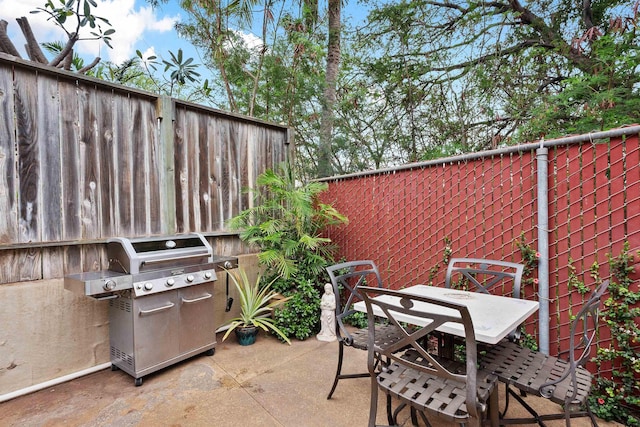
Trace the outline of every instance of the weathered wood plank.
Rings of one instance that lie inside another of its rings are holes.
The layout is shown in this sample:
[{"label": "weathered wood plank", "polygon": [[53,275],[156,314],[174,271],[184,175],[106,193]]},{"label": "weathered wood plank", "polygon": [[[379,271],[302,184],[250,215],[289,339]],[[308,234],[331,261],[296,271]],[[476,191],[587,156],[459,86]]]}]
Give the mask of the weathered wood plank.
[{"label": "weathered wood plank", "polygon": [[41,249],[35,248],[24,249],[8,250],[0,251],[0,283],[9,283],[22,281],[37,280],[42,279],[41,268]]},{"label": "weathered wood plank", "polygon": [[0,243],[6,244],[18,241],[18,203],[15,197],[16,190],[15,171],[15,131],[14,108],[13,69],[3,63],[0,67],[0,206],[2,206],[2,215],[0,215]]},{"label": "weathered wood plank", "polygon": [[221,194],[221,184],[219,178],[221,174],[220,143],[219,126],[218,119],[214,118],[209,118],[207,122],[209,137],[208,155],[209,161],[209,179],[208,186],[211,226],[211,230],[220,230],[223,228],[222,223],[222,214],[220,192]]},{"label": "weathered wood plank", "polygon": [[239,132],[241,127],[239,123],[234,121],[228,123],[228,138],[226,166],[227,166],[229,182],[228,180],[227,196],[225,202],[226,206],[225,221],[233,217],[236,211],[235,207],[236,203],[237,193],[235,192],[240,191],[238,183],[238,170],[237,157],[239,153],[239,147],[240,137]]},{"label": "weathered wood plank", "polygon": [[80,132],[79,149],[80,166],[79,183],[82,208],[80,212],[82,224],[82,238],[93,239],[100,236],[99,222],[100,218],[100,189],[98,184],[102,179],[99,164],[97,141],[97,116],[96,105],[97,101],[95,88],[84,85],[78,85],[79,127]]},{"label": "weathered wood plank", "polygon": [[200,229],[201,225],[201,215],[199,201],[199,162],[198,126],[198,118],[194,111],[190,111],[187,115],[186,130],[187,142],[186,146],[187,150],[187,161],[188,169],[186,173],[188,177],[188,194],[186,200],[189,207],[189,222],[191,231],[196,231]]},{"label": "weathered wood plank", "polygon": [[129,97],[119,96],[114,101],[114,144],[115,148],[114,159],[114,174],[117,183],[116,202],[118,209],[115,224],[115,234],[119,236],[133,236],[133,230],[132,181],[132,130],[135,125],[134,118],[131,113]]},{"label": "weathered wood plank", "polygon": [[50,279],[63,277],[65,273],[64,258],[64,248],[59,247],[42,248],[42,279]]},{"label": "weathered wood plank", "polygon": [[68,84],[59,84],[61,153],[64,164],[62,176],[63,212],[63,227],[65,240],[76,240],[81,238],[82,231],[80,219],[81,199],[79,185],[80,174],[79,167],[79,146],[78,99],[76,87]]},{"label": "weathered wood plank", "polygon": [[161,185],[163,181],[161,175],[165,173],[164,166],[162,163],[162,148],[158,139],[155,104],[145,101],[139,103],[144,110],[143,119],[145,139],[143,142],[148,146],[148,172],[147,185],[149,190],[148,197],[149,212],[148,213],[148,229],[151,234],[161,234],[163,230],[168,228],[162,222],[163,201]]},{"label": "weathered wood plank", "polygon": [[130,126],[131,131],[130,136],[130,141],[133,157],[133,169],[131,193],[131,200],[133,211],[133,235],[147,235],[151,232],[148,227],[149,223],[148,218],[148,200],[149,194],[147,182],[148,172],[148,156],[144,123],[141,107],[137,99],[130,99],[130,116],[132,119]]},{"label": "weathered wood plank", "polygon": [[117,186],[117,180],[115,160],[113,110],[113,96],[112,92],[102,91],[98,91],[97,97],[98,101],[96,108],[97,130],[98,128],[97,145],[101,179],[98,183],[99,187],[100,209],[99,215],[100,227],[100,236],[105,238],[114,236],[113,221],[117,214],[117,205],[115,199],[115,193]]},{"label": "weathered wood plank", "polygon": [[176,108],[174,131],[174,164],[176,203],[176,232],[182,233],[188,230],[188,204],[186,200],[188,189],[187,180],[185,175],[187,166],[186,163],[187,156],[186,152],[185,133],[186,110],[183,108]]},{"label": "weathered wood plank", "polygon": [[37,131],[37,143],[39,147],[40,163],[40,169],[39,173],[42,178],[42,186],[39,198],[39,206],[41,206],[42,227],[42,241],[59,241],[63,235],[62,208],[62,183],[61,150],[59,134],[60,114],[60,107],[58,93],[58,83],[55,77],[39,75],[37,81],[38,98]]},{"label": "weathered wood plank", "polygon": [[209,191],[210,167],[209,151],[208,147],[211,142],[209,134],[209,129],[207,125],[207,118],[202,115],[198,115],[198,151],[199,173],[197,178],[199,186],[198,191],[198,200],[199,210],[201,213],[200,218],[199,231],[209,231],[212,229],[211,224],[211,211]]},{"label": "weathered wood plank", "polygon": [[38,205],[40,186],[40,159],[38,143],[37,116],[37,76],[33,73],[24,72],[20,75],[15,84],[15,95],[18,155],[19,199],[19,242],[39,241],[41,237],[41,213]]},{"label": "weathered wood plank", "polygon": [[[82,84],[78,84],[79,99],[80,155],[80,186],[82,205],[81,215],[83,238],[88,239],[94,239],[100,237],[100,188],[98,184],[102,180],[98,155],[97,138],[98,127],[97,120],[97,95],[95,87]],[[96,245],[84,245],[82,251],[83,271],[95,271],[100,269],[101,261],[101,254]]]}]

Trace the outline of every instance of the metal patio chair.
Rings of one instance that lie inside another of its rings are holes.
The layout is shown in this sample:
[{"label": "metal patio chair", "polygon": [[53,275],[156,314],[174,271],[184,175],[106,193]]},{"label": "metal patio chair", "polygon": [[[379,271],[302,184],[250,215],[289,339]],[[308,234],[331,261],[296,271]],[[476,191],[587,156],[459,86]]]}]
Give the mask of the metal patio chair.
[{"label": "metal patio chair", "polygon": [[[492,348],[480,362],[481,368],[493,372],[506,386],[505,406],[500,424],[538,424],[544,427],[544,421],[549,420],[565,419],[565,424],[570,427],[570,418],[589,416],[593,426],[597,426],[596,420],[587,403],[587,398],[591,390],[592,374],[583,366],[590,358],[591,345],[597,329],[600,300],[609,284],[608,280],[601,283],[591,295],[571,323],[568,354],[568,360],[543,354],[520,346],[511,342],[503,342]],[[522,392],[547,398],[564,407],[564,412],[556,414],[539,414],[518,395],[514,388]],[[513,397],[531,414],[533,418],[504,419],[509,403],[509,397]]]},{"label": "metal patio chair", "polygon": [[[345,347],[351,347],[361,350],[367,350],[369,339],[367,327],[355,330],[347,328],[345,324],[345,318],[357,312],[351,306],[362,299],[359,288],[365,285],[382,287],[382,280],[378,269],[374,262],[369,260],[360,260],[341,263],[326,268],[331,280],[336,298],[336,318],[337,328],[336,333],[339,344],[338,363],[335,378],[327,399],[331,399],[339,380],[353,378],[364,378],[369,376],[368,372],[342,374],[342,367]],[[377,343],[382,346],[398,341],[402,337],[395,328],[385,324],[376,324],[376,335]]]},{"label": "metal patio chair", "polygon": [[[445,278],[445,288],[452,288],[453,285],[462,286],[469,291],[489,294],[506,295],[510,294],[514,298],[521,298],[521,285],[524,265],[516,263],[488,259],[470,258],[452,258],[449,262]],[[443,356],[453,358],[453,341],[449,339],[440,333],[435,333],[438,338],[439,353]],[[508,335],[507,339],[511,341],[518,341],[520,337],[520,328],[518,327]],[[500,292],[494,292],[498,287]]]},{"label": "metal patio chair", "polygon": [[[374,426],[377,414],[378,389],[382,390],[387,396],[387,417],[390,425],[398,425],[397,417],[404,408],[409,407],[413,424],[418,425],[417,414],[427,426],[431,426],[428,416],[465,425],[480,426],[487,420],[489,406],[493,404],[497,414],[497,378],[489,373],[478,369],[475,337],[472,320],[466,307],[457,303],[412,295],[393,290],[364,287],[360,289],[367,308],[369,331],[368,365],[371,378],[371,400],[369,426]],[[463,325],[466,344],[466,363],[455,362],[449,359],[442,359],[428,352],[425,337],[444,323],[458,323]],[[382,311],[392,326],[405,337],[396,343],[383,347],[377,346],[374,313],[376,308]],[[412,330],[396,317],[399,313],[423,318],[427,326]],[[375,362],[382,357],[391,361],[378,372]],[[401,298],[394,304],[375,297],[388,296]],[[399,405],[393,410],[392,397],[399,400]],[[434,304],[425,306],[421,303]]]},{"label": "metal patio chair", "polygon": [[505,291],[509,291],[514,298],[520,298],[521,282],[524,269],[524,265],[516,263],[488,259],[468,258],[452,258],[449,262],[445,279],[445,287],[450,289],[457,278],[458,283],[463,283],[467,289],[474,292],[494,293],[490,291],[500,285],[501,289],[498,295],[505,295]]}]

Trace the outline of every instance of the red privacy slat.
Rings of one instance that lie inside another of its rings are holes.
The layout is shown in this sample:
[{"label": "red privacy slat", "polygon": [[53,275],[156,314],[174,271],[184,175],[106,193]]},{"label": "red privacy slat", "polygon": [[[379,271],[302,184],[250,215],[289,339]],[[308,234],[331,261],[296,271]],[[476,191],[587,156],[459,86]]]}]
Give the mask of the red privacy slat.
[{"label": "red privacy slat", "polygon": [[[338,257],[349,260],[372,259],[379,265],[385,284],[394,288],[426,282],[432,269],[439,268],[432,284],[442,287],[446,266],[443,260],[446,242],[450,242],[452,256],[490,258],[522,262],[516,243],[522,233],[533,249],[537,244],[537,162],[533,151],[491,157],[453,161],[387,173],[331,181],[321,201],[332,204],[351,221],[348,225],[331,228],[326,234],[341,248]],[[571,313],[577,312],[575,290],[569,289],[570,259],[579,279],[589,285],[594,284],[588,273],[594,261],[600,265],[603,278],[608,274],[607,254],[618,255],[627,239],[632,248],[640,248],[640,151],[636,135],[603,143],[590,143],[551,147],[548,156],[548,195],[550,274],[550,349],[552,353],[560,347],[559,341],[567,336]],[[522,290],[527,298],[537,298],[537,287],[529,285]],[[527,332],[537,334],[537,318],[527,321]],[[601,343],[605,344],[610,337],[600,336]]]}]

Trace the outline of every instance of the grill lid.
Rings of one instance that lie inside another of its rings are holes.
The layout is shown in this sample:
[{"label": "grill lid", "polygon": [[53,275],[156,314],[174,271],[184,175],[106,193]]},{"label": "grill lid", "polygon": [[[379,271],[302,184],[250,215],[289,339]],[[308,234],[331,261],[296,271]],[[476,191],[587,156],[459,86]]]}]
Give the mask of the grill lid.
[{"label": "grill lid", "polygon": [[167,237],[137,238],[133,239],[123,238],[113,238],[107,241],[107,253],[109,260],[109,270],[130,274],[138,274],[151,271],[209,263],[213,262],[213,252],[211,247],[204,237],[198,233],[179,235]]}]

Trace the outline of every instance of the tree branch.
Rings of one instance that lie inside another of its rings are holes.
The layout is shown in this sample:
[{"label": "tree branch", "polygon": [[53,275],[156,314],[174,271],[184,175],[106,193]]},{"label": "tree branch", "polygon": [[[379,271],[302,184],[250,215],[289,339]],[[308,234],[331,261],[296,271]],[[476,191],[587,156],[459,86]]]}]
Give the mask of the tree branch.
[{"label": "tree branch", "polygon": [[48,65],[53,66],[58,66],[64,59],[67,55],[72,54],[72,48],[79,38],[77,33],[72,33],[67,43],[63,49],[59,53]]},{"label": "tree branch", "polygon": [[4,20],[0,20],[0,50],[5,53],[12,55],[16,57],[21,58],[21,56],[8,36],[7,32],[8,22]]},{"label": "tree branch", "polygon": [[29,23],[26,17],[22,17],[16,19],[21,29],[27,43],[26,48],[29,57],[32,61],[44,64],[47,64],[48,60],[40,48],[39,44],[34,35],[31,28]]},{"label": "tree branch", "polygon": [[101,60],[101,58],[100,57],[96,57],[91,63],[83,67],[77,71],[78,73],[83,74],[85,73],[97,65]]}]

